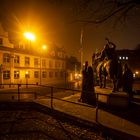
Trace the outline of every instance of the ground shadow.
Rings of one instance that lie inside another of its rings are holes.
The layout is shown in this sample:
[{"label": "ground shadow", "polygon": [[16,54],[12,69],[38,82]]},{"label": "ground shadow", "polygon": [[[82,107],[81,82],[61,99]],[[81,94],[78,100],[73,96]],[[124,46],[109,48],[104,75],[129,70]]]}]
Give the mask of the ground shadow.
[{"label": "ground shadow", "polygon": [[135,103],[130,103],[128,107],[126,108],[117,107],[104,104],[105,103],[100,103],[99,106],[99,108],[103,110],[113,114],[127,120],[136,124],[140,125],[140,105]]}]

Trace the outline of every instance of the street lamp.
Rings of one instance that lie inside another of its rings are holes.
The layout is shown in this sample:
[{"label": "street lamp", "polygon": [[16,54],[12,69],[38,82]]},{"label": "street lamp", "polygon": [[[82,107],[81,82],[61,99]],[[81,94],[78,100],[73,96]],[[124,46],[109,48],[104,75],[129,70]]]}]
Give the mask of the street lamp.
[{"label": "street lamp", "polygon": [[26,39],[29,40],[29,45],[28,43],[29,47],[31,47],[31,41],[35,41],[36,38],[34,34],[30,32],[24,32],[23,34]]},{"label": "street lamp", "polygon": [[42,81],[41,77],[42,67],[41,63],[42,57],[42,50],[46,50],[47,46],[46,45],[42,45],[40,57],[40,84],[41,86],[41,81]]},{"label": "street lamp", "polygon": [[33,33],[29,32],[24,32],[23,34],[25,38],[31,41],[34,41],[35,39],[35,35]]}]

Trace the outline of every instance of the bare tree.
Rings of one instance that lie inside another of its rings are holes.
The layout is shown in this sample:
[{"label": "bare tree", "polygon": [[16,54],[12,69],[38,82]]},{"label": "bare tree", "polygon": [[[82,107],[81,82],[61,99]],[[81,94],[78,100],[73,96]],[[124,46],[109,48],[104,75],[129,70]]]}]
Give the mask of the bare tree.
[{"label": "bare tree", "polygon": [[97,24],[105,22],[113,19],[115,23],[123,21],[121,22],[123,22],[130,18],[132,18],[137,15],[138,18],[140,14],[140,0],[72,0],[74,6],[71,8],[72,12],[74,12],[75,19],[74,22],[88,23],[92,23]]}]

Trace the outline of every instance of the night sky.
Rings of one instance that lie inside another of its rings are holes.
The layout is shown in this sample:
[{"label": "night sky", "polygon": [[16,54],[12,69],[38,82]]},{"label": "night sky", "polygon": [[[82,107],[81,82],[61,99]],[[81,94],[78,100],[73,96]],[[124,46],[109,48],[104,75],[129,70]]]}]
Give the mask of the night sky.
[{"label": "night sky", "polygon": [[[6,28],[9,31],[12,38],[17,39],[22,33],[25,29],[29,29],[35,32],[37,36],[38,40],[44,41],[46,43],[54,43],[64,47],[67,53],[70,55],[76,56],[80,61],[80,37],[81,23],[71,23],[70,20],[71,16],[69,12],[72,9],[68,2],[61,4],[59,2],[55,2],[52,0],[23,0],[25,1],[19,0],[0,0],[0,17]],[[132,18],[124,23],[117,25],[113,28],[113,23],[109,22],[105,23],[106,24],[94,25],[92,24],[85,27],[84,32],[83,39],[83,43],[84,61],[87,60],[91,62],[92,53],[96,50],[101,50],[106,42],[104,37],[107,37],[113,42],[117,45],[117,49],[134,49],[140,42],[140,23],[139,16],[134,17],[136,18]]]}]

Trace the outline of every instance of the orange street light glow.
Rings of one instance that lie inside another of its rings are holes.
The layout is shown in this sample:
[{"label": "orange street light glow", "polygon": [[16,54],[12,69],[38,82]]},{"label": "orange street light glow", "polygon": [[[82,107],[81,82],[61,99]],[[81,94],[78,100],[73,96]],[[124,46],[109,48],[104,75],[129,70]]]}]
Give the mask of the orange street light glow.
[{"label": "orange street light glow", "polygon": [[25,38],[27,38],[29,40],[34,41],[35,39],[35,35],[33,33],[29,32],[25,32],[24,34]]},{"label": "orange street light glow", "polygon": [[26,75],[27,74],[30,72],[26,71]]},{"label": "orange street light glow", "polygon": [[47,48],[46,45],[42,45],[42,49],[45,50]]},{"label": "orange street light glow", "polygon": [[139,72],[137,71],[134,73],[139,74]]}]

